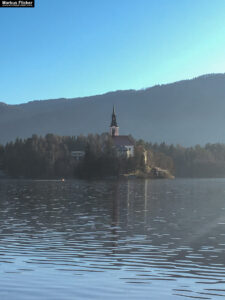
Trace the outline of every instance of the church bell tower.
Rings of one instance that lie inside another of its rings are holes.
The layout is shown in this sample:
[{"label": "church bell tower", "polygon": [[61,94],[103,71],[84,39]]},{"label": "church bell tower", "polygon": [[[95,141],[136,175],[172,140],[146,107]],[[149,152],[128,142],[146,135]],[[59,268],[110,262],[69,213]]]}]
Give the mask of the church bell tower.
[{"label": "church bell tower", "polygon": [[115,110],[114,105],[113,108],[112,119],[110,129],[110,134],[112,137],[117,136],[119,136],[119,128],[117,124]]}]

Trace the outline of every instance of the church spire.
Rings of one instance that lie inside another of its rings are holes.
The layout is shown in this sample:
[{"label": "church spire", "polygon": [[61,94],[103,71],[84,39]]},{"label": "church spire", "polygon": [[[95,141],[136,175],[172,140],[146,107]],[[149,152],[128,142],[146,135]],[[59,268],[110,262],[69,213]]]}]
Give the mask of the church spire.
[{"label": "church spire", "polygon": [[118,128],[116,117],[114,104],[113,106],[113,110],[111,124],[110,128],[110,132],[111,136],[118,136],[119,134],[119,126]]},{"label": "church spire", "polygon": [[117,124],[115,110],[114,104],[113,106],[113,111],[112,115],[111,128],[113,126],[118,127]]}]

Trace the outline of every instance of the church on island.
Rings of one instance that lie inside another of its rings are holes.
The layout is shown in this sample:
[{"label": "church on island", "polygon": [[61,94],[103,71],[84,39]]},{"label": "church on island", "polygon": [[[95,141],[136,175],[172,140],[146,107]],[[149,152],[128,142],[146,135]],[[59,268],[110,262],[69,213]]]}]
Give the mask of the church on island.
[{"label": "church on island", "polygon": [[[117,123],[115,111],[115,107],[113,106],[112,118],[110,128],[110,134],[112,138],[113,142],[113,143],[118,154],[119,155],[124,156],[128,158],[134,156],[134,144],[130,137],[126,135],[119,135],[119,127]],[[84,149],[78,149],[80,150],[72,151],[71,154],[76,160],[80,160],[84,157],[85,153]]]},{"label": "church on island", "polygon": [[113,105],[113,110],[111,123],[110,130],[110,134],[112,137],[113,142],[118,154],[126,156],[127,158],[135,156],[134,155],[134,144],[129,136],[125,135],[119,135],[119,127],[117,123],[115,111],[115,107]]}]

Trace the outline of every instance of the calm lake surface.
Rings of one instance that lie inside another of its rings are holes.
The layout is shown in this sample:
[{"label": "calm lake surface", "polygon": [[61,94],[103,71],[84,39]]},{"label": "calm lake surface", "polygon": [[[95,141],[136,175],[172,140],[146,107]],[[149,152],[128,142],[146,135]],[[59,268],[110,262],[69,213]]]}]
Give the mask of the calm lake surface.
[{"label": "calm lake surface", "polygon": [[9,181],[3,179],[0,183],[0,299],[55,299],[183,299],[187,298],[204,299],[220,299],[225,297],[225,179],[203,179],[197,180],[185,179],[167,180],[94,181]]}]

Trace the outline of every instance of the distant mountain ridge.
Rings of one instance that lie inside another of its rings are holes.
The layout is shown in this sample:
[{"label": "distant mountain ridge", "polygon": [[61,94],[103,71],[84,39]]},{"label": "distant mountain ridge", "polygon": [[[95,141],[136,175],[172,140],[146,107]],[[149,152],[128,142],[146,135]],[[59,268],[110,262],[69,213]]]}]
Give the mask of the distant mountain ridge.
[{"label": "distant mountain ridge", "polygon": [[116,106],[117,119],[121,134],[131,134],[136,138],[142,138],[148,141],[155,142],[162,142],[186,145],[190,145],[220,142],[225,143],[225,74],[209,74],[188,80],[184,80],[168,84],[154,86],[150,88],[139,90],[129,90],[110,92],[105,94],[88,97],[68,99],[57,99],[36,101],[15,105],[10,105],[0,102],[0,143],[5,143],[14,140],[18,137],[23,138],[31,136],[33,134],[44,135],[47,133],[52,133],[60,135],[74,135],[105,132],[109,130],[110,120],[113,104]]}]

